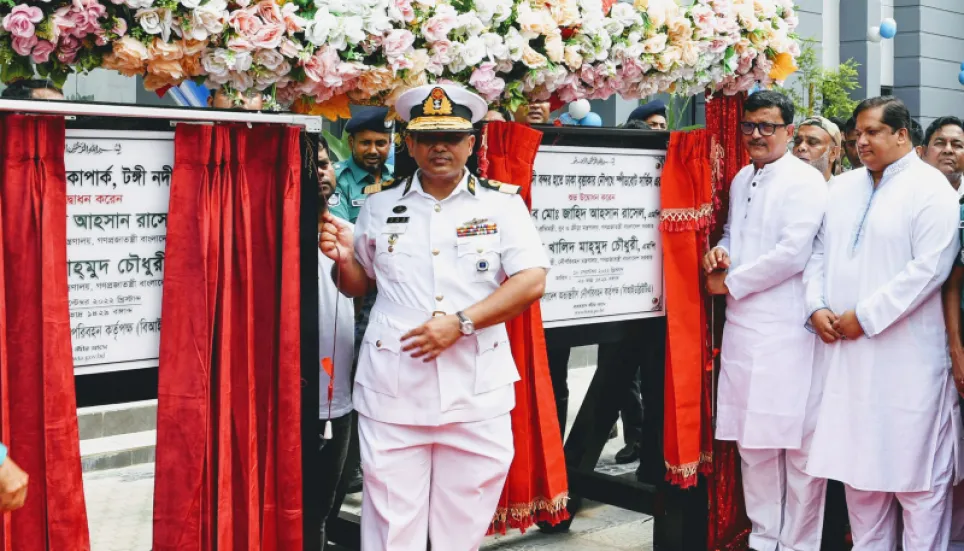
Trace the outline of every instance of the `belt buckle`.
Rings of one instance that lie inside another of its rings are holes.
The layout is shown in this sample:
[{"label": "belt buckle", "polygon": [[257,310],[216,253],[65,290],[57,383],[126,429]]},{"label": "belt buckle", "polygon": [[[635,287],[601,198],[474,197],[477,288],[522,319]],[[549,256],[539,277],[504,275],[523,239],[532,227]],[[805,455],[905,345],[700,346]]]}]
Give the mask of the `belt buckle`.
[{"label": "belt buckle", "polygon": [[447,314],[443,311],[439,311],[437,310],[432,312],[431,317],[433,318],[446,316]]}]

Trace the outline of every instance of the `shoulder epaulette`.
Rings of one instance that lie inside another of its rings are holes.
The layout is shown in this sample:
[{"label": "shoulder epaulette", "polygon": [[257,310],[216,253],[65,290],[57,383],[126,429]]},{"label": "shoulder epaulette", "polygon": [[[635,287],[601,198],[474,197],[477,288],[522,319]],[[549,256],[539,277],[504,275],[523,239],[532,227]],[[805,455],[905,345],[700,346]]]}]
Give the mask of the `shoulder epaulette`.
[{"label": "shoulder epaulette", "polygon": [[486,188],[498,191],[502,193],[511,194],[519,194],[521,190],[520,186],[482,178],[479,179],[481,185]]},{"label": "shoulder epaulette", "polygon": [[363,188],[363,194],[368,195],[374,194],[397,186],[399,182],[394,179],[390,179],[376,184],[371,184]]}]

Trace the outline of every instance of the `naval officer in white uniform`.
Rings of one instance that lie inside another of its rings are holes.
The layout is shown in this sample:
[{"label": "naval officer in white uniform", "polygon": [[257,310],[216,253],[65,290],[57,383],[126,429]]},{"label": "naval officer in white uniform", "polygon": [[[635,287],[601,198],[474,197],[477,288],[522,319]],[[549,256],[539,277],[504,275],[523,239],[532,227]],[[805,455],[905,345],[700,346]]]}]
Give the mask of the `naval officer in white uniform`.
[{"label": "naval officer in white uniform", "polygon": [[428,540],[436,551],[477,551],[497,506],[514,452],[509,411],[515,406],[514,383],[519,379],[504,324],[542,296],[549,261],[517,187],[477,178],[464,167],[474,147],[473,125],[488,111],[486,101],[460,87],[446,84],[418,87],[401,95],[395,104],[399,116],[408,123],[407,145],[419,168],[412,178],[374,184],[353,229],[329,216],[321,237],[321,250],[337,263],[332,275],[344,293],[359,297],[376,285],[379,294],[361,348],[353,398],[357,412],[364,480],[361,551],[425,551]]}]

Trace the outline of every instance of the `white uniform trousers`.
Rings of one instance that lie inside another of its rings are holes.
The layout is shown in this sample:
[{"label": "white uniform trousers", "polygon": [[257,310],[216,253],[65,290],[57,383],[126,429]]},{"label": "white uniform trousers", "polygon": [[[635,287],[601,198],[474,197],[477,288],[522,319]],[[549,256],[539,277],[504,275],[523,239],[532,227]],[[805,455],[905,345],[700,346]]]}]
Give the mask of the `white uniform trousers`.
[{"label": "white uniform trousers", "polygon": [[898,524],[898,502],[903,511],[901,519],[903,527],[902,551],[945,551],[949,549],[953,506],[952,484],[954,471],[954,444],[951,439],[953,428],[949,419],[940,430],[933,471],[934,480],[931,490],[919,492],[880,492],[859,490],[844,484],[854,546],[852,551],[889,551],[897,549],[900,531]]},{"label": "white uniform trousers", "polygon": [[433,426],[415,426],[384,423],[359,415],[358,426],[364,488],[361,522],[361,551],[425,551],[430,539],[434,551],[476,551],[480,547],[497,507],[514,453],[510,414],[505,414],[489,420]]},{"label": "white uniform trousers", "polygon": [[749,539],[749,547],[757,551],[818,551],[821,543],[826,495],[826,480],[807,475],[804,471],[807,455],[804,450],[766,449],[750,449],[738,446],[741,457],[743,486],[746,510],[752,525],[752,530]]}]

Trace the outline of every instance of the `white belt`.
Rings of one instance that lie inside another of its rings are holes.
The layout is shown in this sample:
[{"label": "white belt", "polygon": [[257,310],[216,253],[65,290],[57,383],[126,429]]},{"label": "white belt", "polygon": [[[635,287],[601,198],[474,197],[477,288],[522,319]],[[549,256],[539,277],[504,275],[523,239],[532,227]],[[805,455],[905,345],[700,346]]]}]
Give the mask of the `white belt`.
[{"label": "white belt", "polygon": [[424,323],[429,319],[433,317],[438,317],[448,315],[443,311],[428,311],[401,305],[384,297],[383,295],[379,294],[372,309],[372,313],[379,312],[390,318],[411,326],[418,326]]}]

